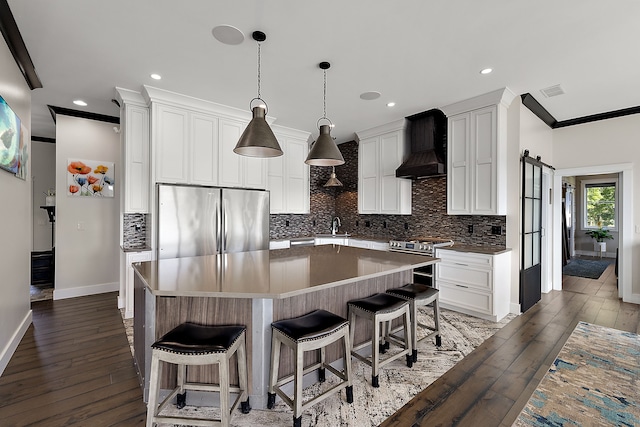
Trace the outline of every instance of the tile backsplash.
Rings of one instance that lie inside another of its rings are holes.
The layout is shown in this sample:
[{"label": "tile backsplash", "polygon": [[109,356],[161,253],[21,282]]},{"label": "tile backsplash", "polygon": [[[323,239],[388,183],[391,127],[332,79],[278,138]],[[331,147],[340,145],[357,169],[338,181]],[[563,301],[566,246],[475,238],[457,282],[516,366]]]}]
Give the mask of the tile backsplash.
[{"label": "tile backsplash", "polygon": [[142,248],[146,246],[147,244],[146,240],[147,228],[146,214],[124,214],[123,219],[123,246],[125,249]]},{"label": "tile backsplash", "polygon": [[[506,246],[506,216],[446,215],[446,176],[412,181],[412,215],[359,215],[357,205],[358,159],[358,144],[354,141],[338,145],[345,159],[345,164],[336,167],[336,173],[344,187],[326,188],[322,186],[330,176],[330,168],[311,167],[311,215],[271,215],[271,239],[296,237],[329,232],[331,220],[335,214],[343,221],[339,232],[348,232],[357,236],[376,238],[383,240],[396,239],[406,239],[427,236],[449,238],[460,244],[473,245],[486,245],[502,247]],[[495,225],[501,228],[502,234],[492,234],[492,229]],[[470,233],[470,225],[474,229]]]}]

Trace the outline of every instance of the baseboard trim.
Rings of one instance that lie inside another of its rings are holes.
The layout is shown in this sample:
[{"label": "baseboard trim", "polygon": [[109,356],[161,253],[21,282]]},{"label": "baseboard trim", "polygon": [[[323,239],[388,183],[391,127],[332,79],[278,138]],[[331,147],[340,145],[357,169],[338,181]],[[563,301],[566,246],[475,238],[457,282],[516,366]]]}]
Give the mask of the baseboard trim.
[{"label": "baseboard trim", "polygon": [[513,314],[520,315],[521,313],[521,305],[518,303],[512,303],[514,302],[510,303],[510,313]]},{"label": "baseboard trim", "polygon": [[0,356],[0,376],[2,375],[5,369],[16,350],[20,342],[24,336],[28,328],[32,322],[32,310],[29,310],[20,325],[16,330],[11,338],[3,350]]},{"label": "baseboard trim", "polygon": [[119,282],[114,282],[110,283],[78,287],[65,289],[55,289],[53,295],[53,299],[56,300],[85,296],[119,291]]},{"label": "baseboard trim", "polygon": [[[576,250],[575,253],[576,255],[589,256],[596,257],[600,257],[600,253],[595,251]],[[602,254],[602,258],[611,258],[615,259],[616,256],[615,252],[605,252]]]}]

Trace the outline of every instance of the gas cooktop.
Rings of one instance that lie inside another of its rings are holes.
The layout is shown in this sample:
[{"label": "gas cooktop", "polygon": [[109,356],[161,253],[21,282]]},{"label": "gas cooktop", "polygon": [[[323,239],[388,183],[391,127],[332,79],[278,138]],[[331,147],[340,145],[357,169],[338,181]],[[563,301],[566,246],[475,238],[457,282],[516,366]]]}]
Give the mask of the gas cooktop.
[{"label": "gas cooktop", "polygon": [[409,240],[391,240],[389,246],[390,251],[413,253],[433,256],[434,252],[434,248],[451,246],[455,243],[450,239],[446,239],[433,237],[423,237]]}]

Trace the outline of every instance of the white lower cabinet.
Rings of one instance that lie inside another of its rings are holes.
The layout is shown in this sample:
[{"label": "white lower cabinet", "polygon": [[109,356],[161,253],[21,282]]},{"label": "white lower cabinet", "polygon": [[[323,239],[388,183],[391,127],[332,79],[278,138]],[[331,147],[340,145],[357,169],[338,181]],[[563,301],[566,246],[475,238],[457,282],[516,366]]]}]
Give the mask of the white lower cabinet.
[{"label": "white lower cabinet", "polygon": [[439,299],[442,306],[450,309],[494,321],[498,321],[509,313],[510,299],[509,277],[511,252],[507,251],[497,254],[490,254],[474,253],[443,249],[436,249],[436,257],[441,259],[440,263],[436,264],[436,274],[435,287],[440,290]]},{"label": "white lower cabinet", "polygon": [[269,248],[270,250],[281,249],[289,249],[290,247],[290,240],[271,240],[269,244]]},{"label": "white lower cabinet", "polygon": [[349,240],[348,238],[330,237],[316,237],[315,240],[315,246],[322,245],[332,244],[337,245],[341,245],[343,246],[348,245]]},{"label": "white lower cabinet", "polygon": [[134,271],[132,265],[134,263],[148,261],[152,261],[152,252],[150,251],[130,252],[121,251],[121,263],[120,267],[121,271],[120,298],[122,305],[125,310],[124,318],[132,318],[134,314]]}]

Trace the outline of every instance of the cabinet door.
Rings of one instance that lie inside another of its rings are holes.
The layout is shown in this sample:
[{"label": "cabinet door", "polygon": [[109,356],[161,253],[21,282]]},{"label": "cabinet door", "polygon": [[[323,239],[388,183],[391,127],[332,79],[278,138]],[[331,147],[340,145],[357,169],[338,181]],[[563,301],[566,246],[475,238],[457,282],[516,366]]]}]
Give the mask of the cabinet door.
[{"label": "cabinet door", "polygon": [[[267,175],[267,159],[251,157],[246,157],[240,160],[243,162],[242,169],[241,186],[256,189],[266,189]],[[232,152],[235,156],[243,157],[239,156]]]},{"label": "cabinet door", "polygon": [[473,164],[471,180],[473,184],[472,199],[472,205],[473,213],[478,214],[493,215],[497,214],[497,107],[494,105],[471,112],[472,131],[471,135],[472,143],[472,154]]},{"label": "cabinet door", "polygon": [[155,119],[155,154],[156,166],[155,170],[156,176],[156,182],[171,183],[188,183],[188,174],[187,165],[189,158],[188,133],[188,121],[187,112],[184,110],[160,104],[158,104],[154,111]]},{"label": "cabinet door", "polygon": [[376,213],[379,205],[378,200],[379,189],[378,180],[378,169],[379,165],[378,156],[378,137],[361,141],[359,145],[359,175],[358,197],[359,213]]},{"label": "cabinet door", "polygon": [[135,273],[131,263],[143,262],[151,260],[151,251],[145,251],[143,252],[133,252],[125,254],[126,262],[126,271],[125,294],[125,318],[131,318],[134,314],[134,275]]},{"label": "cabinet door", "polygon": [[[285,148],[285,153],[283,156],[275,157],[267,159],[267,188],[270,192],[270,214],[276,214],[285,213],[285,199],[286,195],[285,190],[285,158],[288,154],[288,152]],[[280,144],[283,146],[283,142],[279,137],[278,139]]]},{"label": "cabinet door", "polygon": [[218,119],[214,116],[196,113],[192,113],[190,122],[191,136],[191,165],[190,169],[191,183],[206,185],[217,185],[218,181]]},{"label": "cabinet door", "polygon": [[234,149],[247,123],[225,119],[220,119],[219,124],[219,158],[220,162],[218,183],[222,186],[240,187],[243,183],[242,175],[243,171],[243,157],[233,152]]},{"label": "cabinet door", "polygon": [[149,189],[149,110],[145,107],[126,105],[125,112],[124,153],[125,157],[124,190],[124,213],[148,213]]},{"label": "cabinet door", "polygon": [[308,144],[306,140],[289,139],[287,142],[284,162],[285,178],[285,188],[286,212],[297,214],[309,214],[310,209],[309,167],[305,162],[308,152]]},{"label": "cabinet door", "polygon": [[380,213],[397,214],[411,214],[411,180],[397,178],[395,172],[402,162],[402,154],[403,150],[401,132],[397,131],[382,135],[379,140],[380,146],[379,152],[380,170]]},{"label": "cabinet door", "polygon": [[469,200],[470,202],[469,174],[470,167],[469,163],[470,149],[470,114],[466,113],[450,117],[448,123],[448,154],[447,200],[448,214],[466,214],[470,213]]}]

